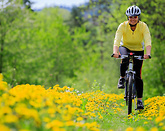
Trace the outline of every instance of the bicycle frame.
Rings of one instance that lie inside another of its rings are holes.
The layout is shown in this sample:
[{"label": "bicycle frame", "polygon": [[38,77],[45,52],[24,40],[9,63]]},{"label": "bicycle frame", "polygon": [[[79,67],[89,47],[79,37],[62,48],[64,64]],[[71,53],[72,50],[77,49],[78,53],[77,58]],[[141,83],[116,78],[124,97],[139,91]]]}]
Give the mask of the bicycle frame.
[{"label": "bicycle frame", "polygon": [[135,90],[134,92],[135,88],[133,88],[133,85],[135,85],[134,83],[135,79],[134,76],[136,73],[137,72],[133,71],[133,61],[134,57],[133,53],[130,53],[128,56],[129,61],[128,70],[127,69],[126,74],[125,81],[126,79],[125,90],[125,97],[124,97],[126,101],[126,105],[128,106],[128,116],[131,112],[132,114],[132,99],[134,99],[135,107],[136,109],[136,102],[135,98],[136,98],[135,92],[136,94]]},{"label": "bicycle frame", "polygon": [[[144,57],[142,56],[136,56],[131,52],[129,53],[127,54],[129,55],[119,55],[119,59],[121,59],[128,58],[129,62],[128,66],[128,70],[126,72],[125,81],[126,79],[125,89],[125,93],[124,100],[126,100],[126,105],[128,105],[128,116],[131,112],[132,114],[132,99],[134,99],[135,109],[135,110],[139,110],[137,109],[136,108],[136,99],[135,101],[136,95],[136,89],[134,81],[135,83],[135,76],[136,72],[133,69],[133,60],[135,59],[142,60],[146,60],[142,58]],[[151,59],[151,57],[152,56],[148,55],[149,59]],[[115,55],[113,54],[110,56],[112,57]]]},{"label": "bicycle frame", "polygon": [[132,99],[134,99],[135,109],[136,111],[136,102],[135,97],[136,99],[136,89],[134,81],[135,83],[135,75],[136,73],[133,69],[133,59],[136,58],[134,59],[145,60],[141,57],[143,56],[136,56],[131,52],[129,53],[127,54],[129,55],[122,55],[118,57],[121,59],[128,58],[129,62],[128,66],[128,70],[126,72],[125,81],[126,79],[125,90],[125,94],[124,99],[126,100],[126,104],[128,107],[128,116],[131,112],[132,114]]}]

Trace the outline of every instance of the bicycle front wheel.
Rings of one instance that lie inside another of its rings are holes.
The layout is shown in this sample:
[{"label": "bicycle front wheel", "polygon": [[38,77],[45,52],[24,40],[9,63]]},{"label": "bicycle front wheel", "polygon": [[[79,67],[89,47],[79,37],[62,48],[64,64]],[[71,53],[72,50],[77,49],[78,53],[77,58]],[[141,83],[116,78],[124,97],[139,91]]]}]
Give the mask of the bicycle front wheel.
[{"label": "bicycle front wheel", "polygon": [[129,88],[128,93],[128,116],[131,112],[132,114],[132,94],[133,80],[133,76],[131,75],[129,75],[128,84],[128,90]]}]

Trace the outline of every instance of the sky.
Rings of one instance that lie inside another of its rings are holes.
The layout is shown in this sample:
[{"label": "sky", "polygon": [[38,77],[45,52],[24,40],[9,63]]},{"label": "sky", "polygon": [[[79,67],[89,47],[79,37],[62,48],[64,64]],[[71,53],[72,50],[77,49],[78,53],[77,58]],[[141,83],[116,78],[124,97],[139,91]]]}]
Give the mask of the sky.
[{"label": "sky", "polygon": [[74,6],[80,6],[78,5],[82,4],[86,2],[89,2],[89,0],[32,0],[30,1],[35,3],[32,5],[32,9],[39,9],[44,7],[55,6],[53,5],[59,6],[59,5],[71,7]]}]

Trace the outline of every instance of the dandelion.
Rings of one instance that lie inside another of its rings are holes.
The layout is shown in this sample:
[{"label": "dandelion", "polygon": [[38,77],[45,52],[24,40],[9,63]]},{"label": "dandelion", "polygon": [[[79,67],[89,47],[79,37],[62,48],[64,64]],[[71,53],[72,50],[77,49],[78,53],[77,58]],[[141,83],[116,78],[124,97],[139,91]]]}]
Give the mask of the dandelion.
[{"label": "dandelion", "polygon": [[0,123],[0,131],[10,131],[10,128],[6,127],[8,126],[2,125]]},{"label": "dandelion", "polygon": [[144,122],[144,124],[148,124],[148,122]]},{"label": "dandelion", "polygon": [[82,117],[78,117],[77,120],[78,121],[82,121],[84,119]]},{"label": "dandelion", "polygon": [[69,88],[69,91],[73,91],[75,89],[73,88]]},{"label": "dandelion", "polygon": [[3,76],[1,72],[0,74],[0,81],[4,80],[3,79]]},{"label": "dandelion", "polygon": [[50,118],[46,117],[44,117],[43,120],[45,122],[50,122]]},{"label": "dandelion", "polygon": [[74,121],[68,121],[64,124],[66,124],[66,126],[74,126],[75,125]]},{"label": "dandelion", "polygon": [[18,131],[29,131],[31,130],[25,129],[21,129]]},{"label": "dandelion", "polygon": [[133,128],[131,127],[129,127],[125,130],[128,131],[133,131]]},{"label": "dandelion", "polygon": [[47,124],[46,123],[46,128],[49,129],[55,127],[63,127],[64,124],[62,124],[64,123],[58,120],[53,120],[53,121]]},{"label": "dandelion", "polygon": [[156,118],[155,121],[157,123],[158,123],[163,120],[163,117],[160,116]]},{"label": "dandelion", "polygon": [[138,127],[137,126],[136,131],[144,131],[146,130],[142,127]]},{"label": "dandelion", "polygon": [[165,124],[161,122],[160,124],[159,122],[159,126],[163,126]]},{"label": "dandelion", "polygon": [[79,127],[83,127],[85,125],[83,123],[79,122],[75,124],[77,125],[75,126]]},{"label": "dandelion", "polygon": [[153,127],[153,129],[152,127],[150,131],[158,131],[158,128],[157,127]]},{"label": "dandelion", "polygon": [[18,121],[18,117],[15,116],[15,115],[9,114],[11,115],[7,115],[4,117],[4,121],[7,123],[13,123]]},{"label": "dandelion", "polygon": [[148,120],[152,120],[152,118],[150,117],[147,118]]},{"label": "dandelion", "polygon": [[57,127],[53,127],[52,130],[55,131],[67,131],[65,129]]}]

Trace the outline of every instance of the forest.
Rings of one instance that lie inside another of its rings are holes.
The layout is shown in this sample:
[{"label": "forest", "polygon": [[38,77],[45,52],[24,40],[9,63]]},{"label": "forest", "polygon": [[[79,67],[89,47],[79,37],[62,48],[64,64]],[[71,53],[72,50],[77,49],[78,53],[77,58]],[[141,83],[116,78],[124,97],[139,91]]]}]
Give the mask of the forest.
[{"label": "forest", "polygon": [[61,86],[66,86],[75,88],[78,91],[85,92],[95,88],[110,93],[122,93],[117,88],[117,83],[120,76],[119,70],[120,60],[112,58],[110,57],[113,52],[113,44],[116,30],[119,24],[127,20],[125,12],[128,7],[132,5],[137,5],[141,10],[141,21],[145,22],[148,26],[151,34],[152,42],[152,48],[151,53],[152,59],[143,61],[142,77],[144,84],[144,97],[159,96],[165,95],[165,52],[164,54],[165,46],[164,47],[165,39],[165,0],[131,0],[127,1],[123,0],[91,0],[85,5],[77,7],[76,6],[72,8],[71,13],[67,10],[56,7],[49,7],[37,12],[32,10],[30,1],[14,0],[10,0],[7,2],[1,2],[0,15],[0,73],[2,73],[5,81],[12,87],[23,84],[38,85],[42,85],[47,89],[57,84]]}]

